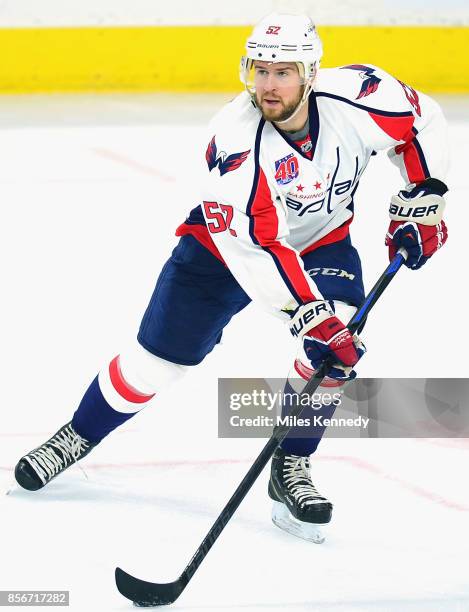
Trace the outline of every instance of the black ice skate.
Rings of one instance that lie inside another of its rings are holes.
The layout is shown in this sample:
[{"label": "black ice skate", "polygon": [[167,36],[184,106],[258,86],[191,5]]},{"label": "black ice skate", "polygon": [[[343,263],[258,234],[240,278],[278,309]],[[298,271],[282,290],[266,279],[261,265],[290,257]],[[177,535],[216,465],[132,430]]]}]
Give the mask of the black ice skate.
[{"label": "black ice skate", "polygon": [[309,458],[287,454],[279,446],[276,450],[272,459],[271,474],[268,489],[268,493],[273,501],[272,520],[278,527],[294,535],[316,543],[322,543],[325,539],[319,526],[330,522],[333,505],[317,491],[311,480]]},{"label": "black ice skate", "polygon": [[77,435],[70,422],[65,425],[47,441],[21,458],[15,469],[15,477],[18,484],[25,489],[33,491],[38,490],[45,486],[48,482],[61,473],[71,465],[86,456],[96,445]]}]

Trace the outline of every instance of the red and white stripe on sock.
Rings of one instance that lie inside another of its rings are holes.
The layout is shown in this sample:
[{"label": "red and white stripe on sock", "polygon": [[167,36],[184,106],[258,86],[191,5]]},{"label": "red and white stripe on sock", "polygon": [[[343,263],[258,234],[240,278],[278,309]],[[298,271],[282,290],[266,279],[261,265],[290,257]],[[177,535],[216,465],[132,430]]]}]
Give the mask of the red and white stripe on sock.
[{"label": "red and white stripe on sock", "polygon": [[116,411],[129,414],[136,413],[146,406],[156,393],[166,388],[183,377],[189,367],[171,362],[152,354],[137,342],[135,342],[114,359],[100,371],[98,378],[100,389],[107,403]]},{"label": "red and white stripe on sock", "polygon": [[127,380],[122,371],[120,355],[117,355],[110,363],[108,367],[100,371],[98,379],[101,391],[108,404],[115,410],[119,412],[130,413],[138,412],[154,397],[155,393],[145,389],[140,389],[133,385]]}]

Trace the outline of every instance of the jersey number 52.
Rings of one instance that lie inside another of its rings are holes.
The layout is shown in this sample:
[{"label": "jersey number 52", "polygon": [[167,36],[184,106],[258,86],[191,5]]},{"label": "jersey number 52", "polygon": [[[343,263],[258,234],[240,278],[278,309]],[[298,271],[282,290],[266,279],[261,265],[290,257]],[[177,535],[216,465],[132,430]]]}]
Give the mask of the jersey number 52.
[{"label": "jersey number 52", "polygon": [[207,220],[207,226],[211,234],[212,233],[218,233],[229,230],[230,234],[236,237],[237,235],[234,229],[229,228],[233,218],[233,207],[229,205],[221,204],[217,202],[210,202],[204,201],[203,204],[205,216]]}]

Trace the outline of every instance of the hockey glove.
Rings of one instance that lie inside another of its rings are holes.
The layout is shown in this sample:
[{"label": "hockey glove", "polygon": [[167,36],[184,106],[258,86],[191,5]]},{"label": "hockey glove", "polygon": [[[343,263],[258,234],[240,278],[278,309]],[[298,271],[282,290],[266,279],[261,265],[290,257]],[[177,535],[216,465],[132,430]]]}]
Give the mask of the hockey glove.
[{"label": "hockey glove", "polygon": [[292,317],[290,324],[290,330],[293,336],[298,337],[302,340],[305,353],[315,370],[327,359],[334,364],[328,375],[328,377],[343,381],[355,378],[356,374],[353,368],[366,350],[357,335],[352,336],[342,322],[335,316],[332,302],[321,300],[317,300],[299,307]]},{"label": "hockey glove", "polygon": [[419,269],[447,240],[447,228],[442,218],[445,202],[443,196],[447,190],[446,184],[438,180],[430,178],[417,185],[412,184],[391,198],[390,213],[391,222],[386,237],[385,243],[389,251],[389,259],[392,260],[399,248],[404,247],[408,254],[405,265],[412,269]]}]

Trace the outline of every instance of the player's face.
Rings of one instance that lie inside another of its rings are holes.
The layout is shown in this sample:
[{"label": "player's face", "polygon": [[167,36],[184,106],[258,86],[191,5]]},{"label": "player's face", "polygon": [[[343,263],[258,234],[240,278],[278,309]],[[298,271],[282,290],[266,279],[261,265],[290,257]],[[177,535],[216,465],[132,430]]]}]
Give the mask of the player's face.
[{"label": "player's face", "polygon": [[300,102],[304,91],[304,84],[299,74],[297,65],[293,62],[289,63],[273,63],[254,61],[254,82],[257,103],[265,119],[269,121],[284,121],[290,117]]}]

